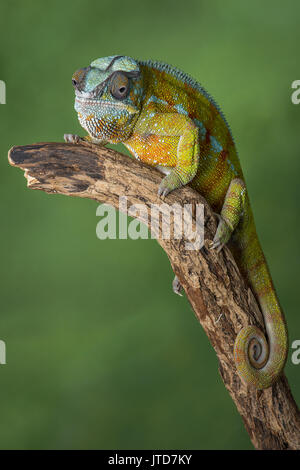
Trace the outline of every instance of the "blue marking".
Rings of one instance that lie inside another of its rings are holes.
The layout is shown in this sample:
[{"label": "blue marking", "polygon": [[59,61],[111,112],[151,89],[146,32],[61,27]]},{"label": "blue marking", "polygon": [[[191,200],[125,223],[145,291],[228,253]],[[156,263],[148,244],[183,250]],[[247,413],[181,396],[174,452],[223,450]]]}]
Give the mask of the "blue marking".
[{"label": "blue marking", "polygon": [[229,160],[227,160],[230,167],[236,176],[238,173],[235,168],[233,163],[228,159]]},{"label": "blue marking", "polygon": [[149,99],[147,103],[153,102],[155,103],[162,104],[166,106],[168,106],[168,103],[166,101],[159,98],[153,95],[149,98]]},{"label": "blue marking", "polygon": [[223,148],[216,138],[212,136],[210,136],[210,140],[212,148],[212,149],[214,152],[218,152],[220,153],[223,149]]},{"label": "blue marking", "polygon": [[203,123],[197,119],[196,118],[192,120],[194,121],[194,122],[197,126],[199,128],[200,134],[201,139],[204,140],[206,135],[206,131],[207,132],[205,127]]},{"label": "blue marking", "polygon": [[182,104],[179,104],[175,105],[176,110],[180,113],[186,115],[188,115],[188,113]]}]

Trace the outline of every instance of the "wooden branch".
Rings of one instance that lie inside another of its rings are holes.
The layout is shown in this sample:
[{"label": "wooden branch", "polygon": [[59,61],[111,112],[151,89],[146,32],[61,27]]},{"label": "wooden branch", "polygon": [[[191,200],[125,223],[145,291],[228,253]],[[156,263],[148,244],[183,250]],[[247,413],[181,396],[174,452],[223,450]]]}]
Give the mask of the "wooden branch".
[{"label": "wooden branch", "polygon": [[[255,448],[260,449],[300,449],[300,415],[286,379],[283,375],[273,387],[263,391],[258,391],[245,385],[237,374],[233,358],[233,346],[237,334],[243,326],[254,324],[264,328],[260,311],[253,296],[241,276],[229,249],[225,247],[219,254],[208,249],[209,240],[212,240],[216,229],[216,221],[211,209],[205,200],[191,188],[185,187],[170,194],[165,201],[169,204],[203,204],[205,208],[205,244],[201,251],[186,251],[184,239],[157,239],[169,258],[174,272],[178,277],[194,310],[196,316],[204,329],[219,359],[219,370],[224,383],[239,411]],[[11,148],[9,154],[9,163],[24,170],[29,188],[42,190],[48,193],[55,193],[92,199],[110,204],[118,209],[119,196],[127,196],[128,205],[144,204],[146,209],[137,215],[140,220],[147,221],[149,207],[153,204],[161,204],[162,200],[157,197],[157,189],[162,177],[159,172],[113,150],[89,144],[75,145],[63,143],[43,143]],[[174,217],[173,224],[179,223]]]}]

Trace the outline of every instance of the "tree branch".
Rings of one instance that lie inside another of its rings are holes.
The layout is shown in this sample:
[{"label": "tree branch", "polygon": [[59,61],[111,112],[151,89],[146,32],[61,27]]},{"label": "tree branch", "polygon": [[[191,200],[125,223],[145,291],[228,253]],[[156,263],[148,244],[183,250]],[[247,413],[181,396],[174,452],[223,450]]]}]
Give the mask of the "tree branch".
[{"label": "tree branch", "polygon": [[[289,388],[287,380],[283,375],[272,388],[260,392],[245,385],[237,374],[233,358],[233,346],[237,334],[243,326],[254,324],[264,329],[261,313],[252,293],[248,288],[241,276],[229,249],[225,247],[219,254],[208,248],[209,240],[212,240],[216,229],[216,220],[210,207],[200,195],[189,187],[185,187],[170,194],[165,202],[170,205],[177,203],[182,206],[187,203],[194,205],[201,203],[205,206],[205,244],[201,251],[189,251],[185,249],[185,240],[159,238],[158,241],[169,257],[174,272],[178,277],[194,310],[196,316],[204,329],[219,359],[219,370],[224,383],[240,413],[254,446],[258,449],[300,449],[300,414]],[[9,154],[9,163],[24,170],[29,188],[42,190],[48,193],[56,193],[84,198],[88,198],[107,203],[119,209],[119,196],[127,196],[128,205],[144,204],[145,210],[140,211],[137,218],[147,223],[150,204],[161,204],[162,200],[157,197],[157,189],[162,177],[159,172],[113,150],[89,144],[75,145],[63,143],[43,143],[11,148]],[[179,223],[175,216],[172,224]]]}]

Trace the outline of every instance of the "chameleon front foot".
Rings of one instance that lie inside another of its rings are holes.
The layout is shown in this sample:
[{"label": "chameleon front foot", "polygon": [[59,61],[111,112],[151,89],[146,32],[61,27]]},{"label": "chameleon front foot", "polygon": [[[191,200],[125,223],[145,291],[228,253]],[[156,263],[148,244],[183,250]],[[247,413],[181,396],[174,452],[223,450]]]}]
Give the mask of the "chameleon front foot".
[{"label": "chameleon front foot", "polygon": [[163,198],[167,196],[170,192],[182,186],[182,182],[181,182],[179,177],[178,176],[174,171],[172,171],[165,177],[164,177],[159,186],[158,192],[158,196],[159,196]]},{"label": "chameleon front foot", "polygon": [[183,296],[182,292],[183,290],[183,288],[177,276],[176,275],[172,283],[172,288],[174,293],[180,296]]},{"label": "chameleon front foot", "polygon": [[220,215],[218,214],[214,214],[218,217],[219,221],[216,233],[213,240],[210,244],[210,249],[216,249],[217,253],[219,253],[230,238],[233,231],[232,227],[230,227],[229,223]]},{"label": "chameleon front foot", "polygon": [[78,144],[82,139],[80,136],[72,134],[64,134],[64,139],[66,143]]}]

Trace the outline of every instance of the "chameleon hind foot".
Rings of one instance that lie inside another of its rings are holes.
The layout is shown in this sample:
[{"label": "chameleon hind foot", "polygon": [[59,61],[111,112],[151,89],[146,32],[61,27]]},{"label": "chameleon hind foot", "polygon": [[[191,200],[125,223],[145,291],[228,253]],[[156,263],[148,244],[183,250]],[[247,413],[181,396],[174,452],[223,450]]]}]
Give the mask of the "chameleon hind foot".
[{"label": "chameleon hind foot", "polygon": [[217,252],[221,251],[230,238],[232,233],[237,226],[242,216],[245,204],[245,199],[246,187],[242,179],[237,178],[232,180],[226,194],[224,203],[222,208],[221,215],[216,214],[219,220],[219,222],[215,236],[210,247],[212,249],[217,249]]},{"label": "chameleon hind foot", "polygon": [[183,290],[183,288],[177,276],[176,275],[172,283],[172,288],[174,293],[180,296],[183,296],[182,292]]},{"label": "chameleon hind foot", "polygon": [[216,233],[213,240],[210,244],[210,249],[216,249],[217,253],[219,253],[223,248],[230,238],[233,231],[233,229],[230,225],[221,215],[217,214],[214,214],[218,216],[219,221]]}]

